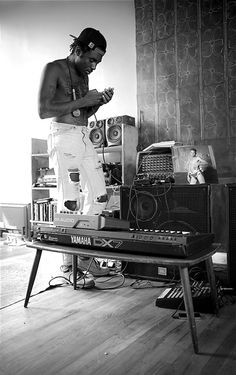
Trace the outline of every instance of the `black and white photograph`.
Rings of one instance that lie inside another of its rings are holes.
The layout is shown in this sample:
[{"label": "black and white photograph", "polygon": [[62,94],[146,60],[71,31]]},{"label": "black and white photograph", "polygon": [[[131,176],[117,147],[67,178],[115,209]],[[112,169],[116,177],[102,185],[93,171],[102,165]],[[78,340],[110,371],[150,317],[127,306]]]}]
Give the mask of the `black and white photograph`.
[{"label": "black and white photograph", "polygon": [[236,0],[0,0],[0,94],[1,112],[0,160],[1,172],[0,195],[0,375],[235,375],[236,371]]}]

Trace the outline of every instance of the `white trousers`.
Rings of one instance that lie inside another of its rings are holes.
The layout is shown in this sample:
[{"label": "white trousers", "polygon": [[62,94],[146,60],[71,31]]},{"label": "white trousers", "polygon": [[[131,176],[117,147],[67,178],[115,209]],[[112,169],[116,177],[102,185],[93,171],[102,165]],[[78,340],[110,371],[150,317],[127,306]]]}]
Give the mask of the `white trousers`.
[{"label": "white trousers", "polygon": [[[49,136],[48,137],[48,151],[55,173],[57,180],[58,197],[57,212],[68,211],[64,204],[67,201],[76,201],[79,207],[79,211],[85,215],[91,215],[100,214],[106,206],[107,202],[98,202],[96,198],[106,195],[106,188],[102,165],[99,161],[97,153],[89,137],[87,126],[76,126],[68,124],[52,122]],[[64,256],[64,264],[71,264],[72,256]],[[75,176],[79,177],[76,181]],[[69,258],[67,262],[66,258]]]},{"label": "white trousers", "polygon": [[205,183],[205,179],[201,171],[197,171],[194,175],[189,174],[189,178],[188,179],[189,183],[193,185],[198,183],[199,181],[199,184],[203,184]]}]

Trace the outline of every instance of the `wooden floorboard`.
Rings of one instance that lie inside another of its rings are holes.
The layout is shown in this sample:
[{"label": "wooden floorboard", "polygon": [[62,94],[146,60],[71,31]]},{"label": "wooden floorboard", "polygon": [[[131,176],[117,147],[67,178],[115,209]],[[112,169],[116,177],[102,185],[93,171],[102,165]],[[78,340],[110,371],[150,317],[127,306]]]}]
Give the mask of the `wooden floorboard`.
[{"label": "wooden floorboard", "polygon": [[[0,312],[1,331],[0,336],[0,375],[160,375],[235,375],[236,363],[236,304],[231,304],[229,299],[225,299],[225,304],[220,310],[218,318],[211,314],[201,314],[201,319],[196,320],[200,354],[194,354],[187,320],[172,319],[173,310],[155,307],[155,300],[165,288],[162,283],[152,282],[153,288],[135,289],[132,285],[134,280],[126,278],[125,285],[121,288],[106,290],[93,289],[89,290],[75,290],[69,285],[60,287],[37,294],[48,286],[48,280],[53,276],[59,275],[59,267],[62,258],[51,254],[43,254],[33,291],[34,296],[30,298],[28,308],[23,308],[26,288],[35,250],[17,249],[1,249],[1,290],[2,308]],[[96,284],[100,287],[104,284]]]},{"label": "wooden floorboard", "polygon": [[236,354],[236,304],[221,307],[219,317],[209,314],[202,314],[202,318],[197,321],[200,355],[194,354],[187,320],[176,320],[171,317],[173,310],[155,307],[155,300],[161,290],[156,288],[138,289],[132,289],[129,283],[126,287],[114,290],[104,291],[94,289],[90,290],[79,290],[75,291],[69,286],[58,288],[39,294],[31,298],[28,306],[25,310],[22,301],[0,310],[1,322],[1,359],[0,363],[1,375],[36,375],[40,374],[53,375],[88,375],[92,374],[101,375],[145,374],[149,375],[176,374],[181,375],[214,374],[231,375],[235,374]]}]

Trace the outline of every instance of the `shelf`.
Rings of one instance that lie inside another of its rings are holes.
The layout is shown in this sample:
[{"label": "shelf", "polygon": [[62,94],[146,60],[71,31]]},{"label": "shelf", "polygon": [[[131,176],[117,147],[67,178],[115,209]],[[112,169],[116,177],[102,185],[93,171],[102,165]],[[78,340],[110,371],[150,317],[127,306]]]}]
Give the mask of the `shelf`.
[{"label": "shelf", "polygon": [[35,220],[31,220],[29,221],[33,224],[46,224],[53,225],[53,222],[51,221],[43,221]]},{"label": "shelf", "polygon": [[[113,146],[101,148],[95,148],[97,152],[97,153],[101,154],[99,153],[106,153],[121,152],[122,150],[122,146],[120,145],[116,146]],[[47,153],[34,153],[36,154],[31,154],[32,157],[49,157],[49,154]]]},{"label": "shelf", "polygon": [[[33,185],[32,190],[43,190],[56,189],[56,186],[46,187],[34,187]],[[107,185],[106,188],[109,189],[115,190],[119,190],[119,189],[121,185]]]},{"label": "shelf", "polygon": [[32,157],[49,157],[49,154],[47,153],[34,153],[36,154],[31,154]]},{"label": "shelf", "polygon": [[[122,146],[111,146],[109,147],[99,148],[95,148],[95,150],[96,150],[98,154],[103,154],[103,153],[107,154],[115,152],[121,152],[122,150]],[[47,158],[50,156],[47,154],[31,154],[32,157],[37,158],[37,157],[41,158],[44,157],[42,158]]]},{"label": "shelf", "polygon": [[98,154],[105,153],[121,152],[122,150],[122,146],[120,145],[116,146],[113,146],[101,148],[96,148],[96,150]]},{"label": "shelf", "polygon": [[32,189],[33,190],[44,190],[55,189],[56,187],[57,186],[40,187],[42,186],[37,187],[33,186]]}]

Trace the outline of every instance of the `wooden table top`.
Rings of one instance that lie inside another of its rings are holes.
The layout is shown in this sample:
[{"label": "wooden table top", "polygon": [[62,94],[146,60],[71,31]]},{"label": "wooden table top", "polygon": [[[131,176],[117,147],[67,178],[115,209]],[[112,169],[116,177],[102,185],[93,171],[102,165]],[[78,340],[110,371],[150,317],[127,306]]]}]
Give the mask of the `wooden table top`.
[{"label": "wooden table top", "polygon": [[214,243],[208,247],[204,250],[197,253],[186,258],[175,258],[170,256],[166,257],[158,255],[156,256],[150,255],[121,252],[115,250],[109,251],[105,250],[102,248],[94,249],[90,248],[74,247],[70,246],[53,244],[39,241],[27,241],[25,246],[41,250],[64,253],[81,256],[94,257],[109,259],[121,260],[130,262],[147,263],[156,263],[164,265],[175,265],[184,266],[196,264],[207,259],[215,253],[220,247],[220,243]]}]

